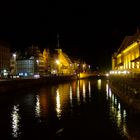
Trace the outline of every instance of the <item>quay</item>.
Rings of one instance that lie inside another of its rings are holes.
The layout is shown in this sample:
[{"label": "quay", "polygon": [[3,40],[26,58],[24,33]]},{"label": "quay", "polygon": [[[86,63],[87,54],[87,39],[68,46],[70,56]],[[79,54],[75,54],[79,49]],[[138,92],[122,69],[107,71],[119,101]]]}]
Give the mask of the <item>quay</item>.
[{"label": "quay", "polygon": [[140,114],[140,78],[123,77],[121,76],[111,76],[109,79],[109,86],[110,86],[113,93],[114,94],[122,101],[128,110],[129,111],[133,113],[134,114]]},{"label": "quay", "polygon": [[71,80],[74,80],[76,77],[72,75],[67,75],[65,76],[49,76],[38,78],[22,78],[10,79],[0,80],[0,93],[4,93],[10,91],[19,90],[23,90],[25,88],[31,88],[33,86],[40,86],[46,84],[53,84],[57,83],[64,82]]},{"label": "quay", "polygon": [[74,80],[78,80],[86,78],[102,78],[106,76],[92,74],[90,73],[91,74],[86,73],[82,73],[79,75],[54,75],[46,76],[38,78],[20,78],[10,79],[0,80],[0,93],[2,93],[10,91],[19,90],[23,90],[25,88],[31,88],[33,86],[39,86],[43,85],[56,84],[64,82],[66,82]]}]

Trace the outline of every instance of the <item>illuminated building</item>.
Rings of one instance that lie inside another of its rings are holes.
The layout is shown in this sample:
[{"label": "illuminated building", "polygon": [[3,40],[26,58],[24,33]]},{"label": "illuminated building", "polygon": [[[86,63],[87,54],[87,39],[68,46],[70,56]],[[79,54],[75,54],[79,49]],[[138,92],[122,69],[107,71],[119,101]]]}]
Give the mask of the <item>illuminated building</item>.
[{"label": "illuminated building", "polygon": [[32,44],[32,46],[28,48],[25,52],[19,55],[16,59],[16,71],[19,76],[23,77],[37,75],[44,75],[44,61],[43,56],[38,47],[39,46],[33,46]]},{"label": "illuminated building", "polygon": [[45,50],[47,49],[44,49],[43,54],[44,64],[45,74],[50,74],[51,72],[51,58],[49,49]]},{"label": "illuminated building", "polygon": [[140,72],[140,30],[137,29],[137,32],[132,36],[126,36],[123,41],[120,47],[117,52],[112,55],[112,70],[127,70],[133,73],[135,73],[135,74]]},{"label": "illuminated building", "polygon": [[34,57],[30,57],[30,58],[17,59],[16,61],[17,69],[17,73],[20,77],[24,77],[31,76],[35,74],[35,64]]},{"label": "illuminated building", "polygon": [[69,74],[67,75],[72,74],[74,73],[73,70],[73,66],[72,62],[66,53],[62,52],[62,49],[60,47],[59,38],[59,34],[57,34],[57,49],[55,49],[56,52],[54,53],[53,58],[51,62],[51,73],[54,74],[52,73],[57,74]]},{"label": "illuminated building", "polygon": [[72,72],[72,63],[70,59],[66,53],[62,52],[62,49],[56,49],[57,53],[56,63],[57,67],[58,73],[63,74],[71,74]]},{"label": "illuminated building", "polygon": [[8,78],[7,77],[10,71],[10,51],[9,44],[3,41],[0,41],[0,77],[4,78]]},{"label": "illuminated building", "polygon": [[28,50],[29,56],[33,56],[35,61],[35,69],[36,73],[41,74],[39,75],[44,75],[45,73],[45,68],[44,70],[45,66],[43,55],[38,47],[39,46],[32,45],[31,48],[30,46]]}]

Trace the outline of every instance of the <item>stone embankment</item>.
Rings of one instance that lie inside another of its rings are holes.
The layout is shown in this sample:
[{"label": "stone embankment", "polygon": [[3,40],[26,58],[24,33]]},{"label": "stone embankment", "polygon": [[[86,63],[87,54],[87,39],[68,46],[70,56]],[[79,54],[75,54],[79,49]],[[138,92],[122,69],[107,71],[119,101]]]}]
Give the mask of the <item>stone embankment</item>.
[{"label": "stone embankment", "polygon": [[140,114],[140,79],[138,78],[121,77],[110,77],[109,82],[111,88],[113,93],[120,98],[121,101],[125,104],[128,109],[129,110],[137,114]]},{"label": "stone embankment", "polygon": [[35,86],[39,86],[52,84],[56,84],[64,82],[68,82],[73,80],[77,80],[85,78],[91,78],[89,77],[96,78],[102,78],[102,76],[98,76],[97,74],[97,76],[92,74],[85,74],[85,73],[81,76],[83,77],[79,77],[79,75],[63,75],[59,76],[61,75],[54,76],[56,75],[49,76],[38,78],[32,78],[24,79],[26,78],[10,79],[0,80],[0,93],[8,92],[11,91],[22,90],[28,88],[33,88]]},{"label": "stone embankment", "polygon": [[20,79],[10,79],[0,80],[0,93],[8,92],[10,91],[14,91],[22,89],[31,88],[35,86],[40,86],[46,84],[46,85],[59,83],[64,82],[65,82],[76,79],[76,77],[74,76],[48,76],[46,77],[41,78],[35,79],[37,78]]}]

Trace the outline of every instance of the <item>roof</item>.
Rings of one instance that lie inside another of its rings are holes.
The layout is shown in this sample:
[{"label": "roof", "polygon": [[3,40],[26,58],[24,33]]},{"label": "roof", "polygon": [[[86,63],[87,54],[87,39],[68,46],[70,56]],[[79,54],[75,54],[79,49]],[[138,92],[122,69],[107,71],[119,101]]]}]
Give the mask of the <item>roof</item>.
[{"label": "roof", "polygon": [[121,51],[123,51],[124,50],[134,42],[138,41],[139,39],[140,41],[140,31],[138,28],[137,31],[133,36],[126,36],[123,41],[120,47],[117,52],[118,55]]}]

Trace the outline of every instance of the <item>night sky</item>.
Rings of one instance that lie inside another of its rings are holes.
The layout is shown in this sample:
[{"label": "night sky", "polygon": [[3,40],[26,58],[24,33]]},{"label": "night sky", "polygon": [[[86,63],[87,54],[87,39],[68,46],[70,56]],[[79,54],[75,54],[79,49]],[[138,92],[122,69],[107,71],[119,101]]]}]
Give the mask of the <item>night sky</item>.
[{"label": "night sky", "polygon": [[111,69],[111,56],[119,47],[122,41],[126,35],[133,35],[136,31],[137,27],[140,27],[140,17],[137,10],[138,10],[136,3],[126,7],[126,4],[111,2],[113,3],[100,3],[96,4],[76,3],[65,2],[53,3],[46,2],[42,3],[20,3],[16,4],[12,2],[10,3],[6,3],[1,4],[0,17],[0,39],[3,39],[9,41],[14,49],[25,48],[29,46],[33,43],[38,45],[41,49],[44,48],[55,49],[56,47],[57,33],[59,33],[60,39],[60,48],[71,57],[78,59],[78,58],[87,63],[92,65],[93,68],[97,68],[105,70]]}]

